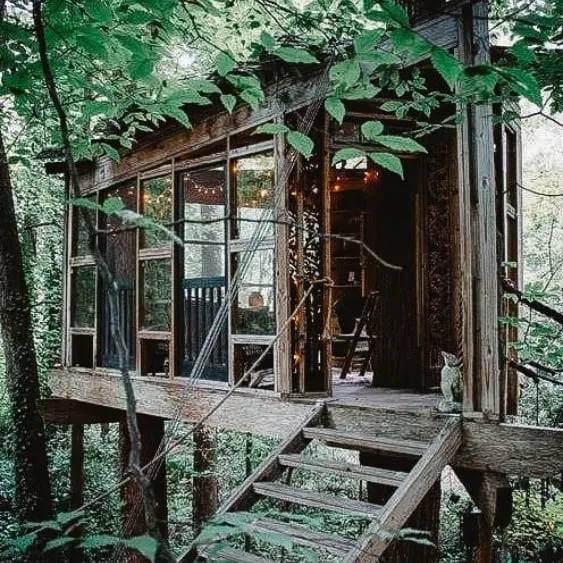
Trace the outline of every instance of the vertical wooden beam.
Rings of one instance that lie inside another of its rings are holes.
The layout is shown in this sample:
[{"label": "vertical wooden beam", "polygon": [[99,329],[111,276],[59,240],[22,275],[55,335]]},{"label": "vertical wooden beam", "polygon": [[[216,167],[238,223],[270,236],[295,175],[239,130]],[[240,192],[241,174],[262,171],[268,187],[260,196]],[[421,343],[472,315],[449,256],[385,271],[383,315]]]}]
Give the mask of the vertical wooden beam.
[{"label": "vertical wooden beam", "polygon": [[[460,131],[461,157],[460,175],[462,194],[460,198],[461,222],[461,258],[470,278],[465,275],[463,280],[464,314],[464,410],[479,410],[497,416],[500,409],[497,327],[498,281],[497,275],[495,184],[493,153],[492,107],[488,105],[471,106]],[[484,64],[489,61],[490,53],[486,0],[479,0],[463,9],[460,42],[460,57],[465,64]]]},{"label": "vertical wooden beam", "polygon": [[[276,297],[277,327],[283,326],[290,314],[290,295],[288,263],[288,240],[289,228],[287,224],[288,217],[287,210],[288,203],[287,198],[288,186],[286,182],[281,182],[286,164],[286,147],[283,135],[276,135],[274,141],[275,174],[274,217],[277,221],[275,228]],[[282,394],[288,394],[292,392],[291,361],[292,356],[291,343],[291,331],[287,330],[280,338],[277,345],[274,349],[275,373],[275,390]],[[280,124],[284,124],[284,117],[282,113],[275,121]]]},{"label": "vertical wooden beam", "polygon": [[218,480],[216,474],[216,440],[215,431],[206,426],[202,425],[193,432],[193,460],[192,495],[192,516],[194,537],[198,534],[207,521],[215,515],[218,507]]},{"label": "vertical wooden beam", "polygon": [[[75,510],[81,507],[84,503],[84,424],[73,424],[71,427],[71,448],[70,471],[70,510]],[[70,554],[70,563],[81,563],[84,559],[84,552],[80,549],[74,548]],[[80,534],[80,529],[77,529],[75,533]]]},{"label": "vertical wooden beam", "polygon": [[[133,480],[129,480],[121,489],[123,528],[124,536],[129,537],[141,535],[147,532],[147,527],[143,507],[141,491]],[[160,444],[164,437],[164,420],[160,418],[138,414],[137,419],[142,442],[141,457],[141,465],[145,465],[150,462],[158,451]],[[159,523],[160,534],[164,538],[168,538],[168,525],[166,467],[165,461],[163,458],[160,464],[155,464],[147,473],[152,481],[156,503],[156,517]],[[120,425],[120,449],[121,467],[123,476],[129,476],[129,463],[130,443],[126,425],[123,421]],[[143,563],[147,560],[135,552],[130,551],[126,555],[125,559],[127,563]]]}]

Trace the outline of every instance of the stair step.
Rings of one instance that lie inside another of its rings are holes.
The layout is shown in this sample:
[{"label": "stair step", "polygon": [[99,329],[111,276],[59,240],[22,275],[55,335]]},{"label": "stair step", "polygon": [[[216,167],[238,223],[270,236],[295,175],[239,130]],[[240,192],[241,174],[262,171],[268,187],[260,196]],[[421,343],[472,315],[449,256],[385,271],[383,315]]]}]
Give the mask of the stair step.
[{"label": "stair step", "polygon": [[355,545],[355,541],[346,539],[319,531],[312,530],[300,524],[283,522],[267,518],[261,518],[251,526],[258,532],[272,532],[282,534],[291,538],[294,543],[301,546],[317,549],[321,549],[337,555],[343,556],[349,552]]},{"label": "stair step", "polygon": [[367,518],[375,516],[378,514],[382,507],[374,504],[340,497],[333,497],[320,493],[292,487],[284,484],[269,482],[259,482],[253,484],[253,489],[257,494],[297,504],[349,514],[362,516]]},{"label": "stair step", "polygon": [[279,463],[284,466],[312,471],[332,474],[348,478],[370,482],[393,487],[398,487],[408,474],[407,472],[389,470],[349,463],[342,461],[338,461],[307,457],[297,454],[281,454],[278,458]]},{"label": "stair step", "polygon": [[234,548],[230,548],[226,547],[217,551],[213,555],[213,560],[218,562],[223,561],[231,563],[274,563],[272,560],[263,558]]},{"label": "stair step", "polygon": [[324,428],[309,427],[303,429],[303,434],[306,439],[315,439],[325,442],[329,445],[351,449],[355,449],[363,451],[373,451],[386,452],[401,456],[418,457],[422,456],[429,446],[427,442],[412,440],[399,440],[382,437],[375,437],[371,438],[367,437],[363,434],[342,431]]}]

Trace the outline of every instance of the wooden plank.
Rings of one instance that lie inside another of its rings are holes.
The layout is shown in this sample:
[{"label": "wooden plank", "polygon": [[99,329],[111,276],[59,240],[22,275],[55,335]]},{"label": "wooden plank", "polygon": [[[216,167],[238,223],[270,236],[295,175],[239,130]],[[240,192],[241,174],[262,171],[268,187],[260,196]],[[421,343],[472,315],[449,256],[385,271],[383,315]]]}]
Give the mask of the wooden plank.
[{"label": "wooden plank", "polygon": [[412,470],[407,478],[395,492],[383,508],[377,521],[371,524],[352,551],[343,561],[347,563],[365,563],[377,561],[391,542],[393,534],[400,530],[412,513],[440,476],[442,471],[455,455],[462,442],[462,429],[460,420],[451,419],[446,422],[444,428]]},{"label": "wooden plank", "polygon": [[284,522],[267,518],[261,518],[252,524],[251,528],[258,532],[271,532],[284,535],[290,537],[294,544],[310,548],[322,550],[342,556],[352,549],[354,545],[354,541],[311,529],[299,524]]},{"label": "wooden plank", "polygon": [[489,471],[509,475],[542,478],[552,476],[560,472],[563,465],[563,429],[548,428],[520,425],[485,423],[464,421],[463,426],[464,443],[451,465],[483,471]]},{"label": "wooden plank", "polygon": [[326,442],[327,444],[339,447],[357,449],[363,451],[375,451],[390,452],[397,455],[414,456],[422,456],[427,449],[429,444],[425,442],[413,440],[397,440],[386,438],[369,438],[364,435],[360,434],[323,428],[307,428],[303,430],[304,436],[309,439],[315,439]]},{"label": "wooden plank", "polygon": [[312,409],[306,418],[282,443],[269,457],[265,459],[255,472],[251,474],[219,510],[219,514],[240,510],[245,510],[254,502],[255,498],[253,487],[257,482],[275,478],[282,473],[284,469],[278,460],[278,456],[282,453],[292,453],[303,450],[308,441],[303,434],[303,428],[309,425],[319,424],[322,420],[324,409],[324,405],[320,404]]},{"label": "wooden plank", "polygon": [[60,424],[71,424],[76,425],[102,423],[118,422],[124,419],[124,411],[117,409],[81,402],[71,399],[55,398],[39,399],[37,404],[40,414],[45,422]]},{"label": "wooden plank", "polygon": [[[471,203],[471,219],[473,258],[474,332],[474,353],[473,380],[476,385],[476,410],[497,415],[500,411],[497,318],[498,306],[497,282],[495,180],[493,165],[494,161],[493,156],[494,147],[492,125],[492,106],[483,104],[470,108],[470,125]],[[486,1],[480,0],[472,4],[471,23],[466,25],[471,28],[472,64],[487,64],[490,59],[489,48],[489,38]]]},{"label": "wooden plank", "polygon": [[382,507],[378,505],[373,504],[341,497],[329,496],[322,493],[296,488],[279,483],[265,482],[258,482],[253,485],[253,489],[257,494],[296,504],[353,515],[366,517],[367,518],[377,516],[380,512]]},{"label": "wooden plank", "polygon": [[328,473],[347,478],[380,484],[394,487],[398,487],[409,473],[398,471],[393,471],[343,462],[333,461],[325,459],[305,457],[297,454],[284,454],[279,456],[279,461],[283,466],[311,471],[319,473]]},{"label": "wooden plank", "polygon": [[[279,399],[272,394],[252,389],[240,389],[235,392],[206,423],[212,427],[234,430],[278,438],[283,438],[295,429],[296,423],[305,419],[311,411],[312,406],[308,403],[297,403]],[[197,422],[224,398],[229,388],[224,384],[213,385],[208,382],[198,382],[193,388],[189,387],[189,380],[182,378],[172,380],[131,375],[137,402],[137,412],[172,420],[178,413],[181,420],[191,423]],[[110,370],[54,369],[49,372],[49,384],[55,397],[73,399],[87,403],[123,410],[125,409],[125,399],[122,381],[118,373]]]}]

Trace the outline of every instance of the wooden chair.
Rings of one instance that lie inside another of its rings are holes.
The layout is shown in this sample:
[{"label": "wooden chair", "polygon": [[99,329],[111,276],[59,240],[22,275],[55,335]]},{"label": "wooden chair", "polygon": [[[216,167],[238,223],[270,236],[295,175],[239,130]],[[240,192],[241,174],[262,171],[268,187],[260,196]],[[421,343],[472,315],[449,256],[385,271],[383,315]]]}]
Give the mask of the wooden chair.
[{"label": "wooden chair", "polygon": [[357,322],[353,333],[349,334],[339,334],[333,338],[333,343],[347,343],[346,352],[340,376],[340,379],[345,379],[350,371],[353,365],[359,365],[360,369],[360,376],[364,376],[368,366],[373,357],[376,336],[374,331],[376,309],[378,298],[378,292],[370,292],[365,299],[361,314]]}]

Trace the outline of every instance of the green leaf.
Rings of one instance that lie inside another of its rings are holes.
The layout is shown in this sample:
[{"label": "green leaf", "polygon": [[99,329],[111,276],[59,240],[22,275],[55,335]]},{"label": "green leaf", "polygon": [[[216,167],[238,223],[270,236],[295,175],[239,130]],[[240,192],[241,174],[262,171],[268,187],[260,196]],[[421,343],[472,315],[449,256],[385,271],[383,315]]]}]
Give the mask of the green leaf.
[{"label": "green leaf", "polygon": [[359,158],[365,156],[366,152],[360,149],[354,148],[345,148],[337,151],[333,156],[332,161],[332,166],[342,161],[350,160],[355,158]]},{"label": "green leaf", "polygon": [[331,96],[325,100],[324,106],[327,111],[338,123],[342,124],[346,111],[346,109],[342,101],[338,97]]},{"label": "green leaf", "polygon": [[385,101],[380,107],[381,110],[387,112],[394,112],[403,107],[404,106],[403,102],[395,101]]},{"label": "green leaf", "polygon": [[353,60],[345,60],[335,65],[330,69],[329,74],[332,81],[336,83],[351,86],[356,84],[360,78],[361,72],[361,68],[357,61]]},{"label": "green leaf", "polygon": [[414,153],[419,152],[427,153],[427,150],[421,144],[414,140],[406,137],[387,135],[380,135],[374,140],[379,144],[385,146],[390,149],[402,152]]},{"label": "green leaf", "polygon": [[214,93],[221,94],[221,90],[215,83],[210,80],[200,79],[188,79],[186,82],[189,87],[198,92],[202,92],[206,94],[212,94]]},{"label": "green leaf", "polygon": [[125,205],[120,197],[108,197],[104,202],[102,206],[102,211],[108,215],[117,213],[121,211],[125,208]]},{"label": "green leaf", "polygon": [[225,76],[230,72],[236,67],[236,61],[229,55],[220,51],[215,60],[217,71],[220,76]]},{"label": "green leaf", "polygon": [[[66,526],[70,523],[76,521],[84,516],[84,510],[72,510],[74,511],[64,512],[58,513],[56,517],[57,521],[61,523],[61,525]],[[113,198],[109,198],[105,200],[107,201]]]},{"label": "green leaf", "polygon": [[236,104],[236,97],[230,94],[224,94],[220,96],[220,98],[221,102],[227,111],[228,111],[231,115]]},{"label": "green leaf", "polygon": [[286,62],[291,63],[314,64],[318,64],[319,60],[306,50],[293,47],[281,47],[272,52],[278,57]]},{"label": "green leaf", "polygon": [[314,147],[314,143],[309,137],[302,133],[297,131],[289,131],[286,136],[287,141],[297,152],[301,154],[308,159],[312,154]]},{"label": "green leaf", "polygon": [[101,210],[102,208],[97,202],[89,198],[80,197],[74,198],[69,199],[69,203],[76,207],[93,210]]},{"label": "green leaf", "polygon": [[275,47],[275,40],[270,34],[265,31],[262,31],[260,35],[260,42],[263,47],[269,52],[273,51]]},{"label": "green leaf", "polygon": [[381,92],[381,89],[375,87],[370,83],[365,85],[356,87],[346,91],[341,95],[341,98],[351,100],[366,99],[370,99],[374,97]]},{"label": "green leaf", "polygon": [[376,50],[369,53],[362,53],[357,56],[358,60],[365,63],[371,63],[377,66],[384,65],[395,65],[401,63],[401,58],[394,53],[389,52],[381,50]]},{"label": "green leaf", "polygon": [[431,60],[434,67],[446,82],[451,89],[453,89],[463,69],[461,64],[458,59],[453,56],[447,51],[440,47],[433,47],[431,53]]},{"label": "green leaf", "polygon": [[91,17],[99,22],[104,23],[111,22],[113,18],[113,14],[110,6],[109,6],[104,2],[100,0],[91,0],[85,4],[86,10]]},{"label": "green leaf", "polygon": [[525,65],[527,65],[537,60],[536,54],[534,52],[525,41],[521,40],[515,43],[509,50],[518,60]]},{"label": "green leaf", "polygon": [[378,44],[384,34],[384,29],[378,29],[366,31],[357,37],[353,41],[354,47],[356,54],[368,53]]},{"label": "green leaf", "polygon": [[528,71],[518,68],[498,68],[497,66],[496,70],[499,75],[504,79],[515,92],[523,96],[538,106],[542,106],[542,99],[541,90],[535,77]]},{"label": "green leaf", "polygon": [[61,536],[63,537],[56,538],[48,542],[43,549],[44,551],[48,551],[56,549],[77,541],[77,539],[72,537],[66,536]]},{"label": "green leaf", "polygon": [[120,156],[118,151],[112,146],[106,143],[100,143],[100,147],[102,148],[104,153],[116,162],[120,162]]},{"label": "green leaf", "polygon": [[98,535],[92,535],[87,537],[81,542],[80,547],[87,550],[92,549],[97,549],[107,547],[114,546],[120,543],[120,538],[115,536],[104,534]]},{"label": "green leaf", "polygon": [[124,545],[129,548],[134,549],[152,562],[154,562],[156,558],[156,553],[158,548],[158,544],[156,540],[149,535],[144,535],[127,539],[123,541]]},{"label": "green leaf", "polygon": [[179,108],[166,106],[164,109],[164,113],[178,121],[181,124],[188,129],[192,128],[191,122],[185,112]]},{"label": "green leaf", "polygon": [[373,162],[388,170],[397,174],[404,180],[404,176],[403,167],[401,161],[397,156],[389,153],[382,153],[372,152],[368,155]]},{"label": "green leaf", "polygon": [[272,135],[279,134],[283,134],[289,131],[289,129],[286,125],[279,123],[267,123],[257,127],[254,134],[267,134]]},{"label": "green leaf", "polygon": [[256,110],[264,99],[264,94],[261,89],[253,88],[249,88],[244,90],[240,93],[240,97],[250,105],[252,109]]},{"label": "green leaf", "polygon": [[129,67],[130,76],[132,80],[139,80],[145,78],[151,74],[153,70],[154,62],[152,58],[133,57],[132,61]]},{"label": "green leaf", "polygon": [[407,12],[393,0],[383,0],[380,4],[382,9],[387,15],[391,21],[397,24],[402,27],[409,27],[409,18]]},{"label": "green leaf", "polygon": [[379,121],[366,121],[361,126],[361,131],[364,137],[369,140],[376,140],[379,136],[383,132],[384,128],[383,124]]}]

